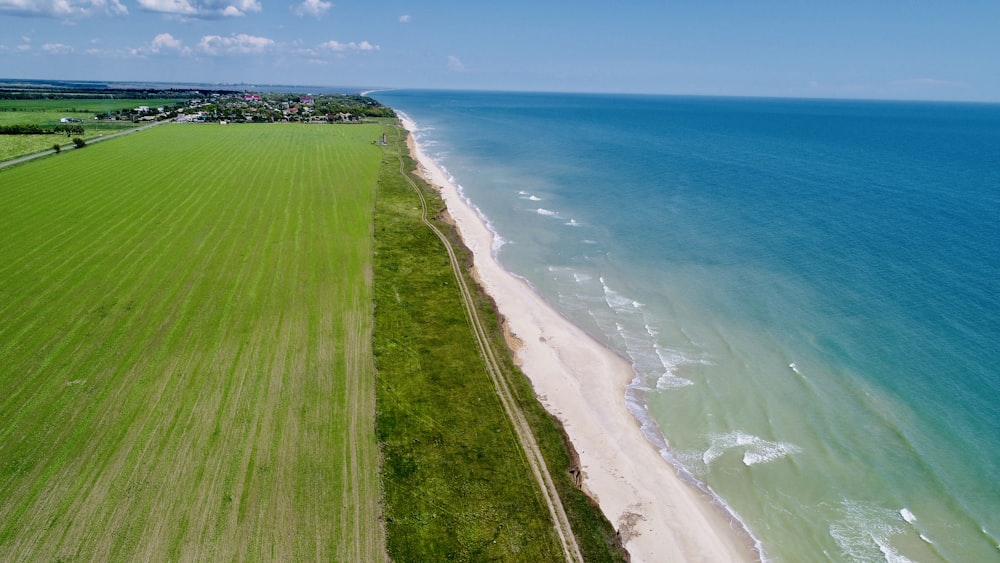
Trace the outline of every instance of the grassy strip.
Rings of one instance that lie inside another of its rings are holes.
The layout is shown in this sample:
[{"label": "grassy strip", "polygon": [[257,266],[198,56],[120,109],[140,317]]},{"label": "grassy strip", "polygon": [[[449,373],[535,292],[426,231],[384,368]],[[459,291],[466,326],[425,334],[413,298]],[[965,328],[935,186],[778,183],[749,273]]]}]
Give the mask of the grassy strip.
[{"label": "grassy strip", "polygon": [[307,560],[376,561],[384,558],[374,428],[374,373],[371,358],[371,225],[380,154],[372,144],[378,126],[249,125],[236,127],[164,125],[139,134],[0,171],[0,560]]},{"label": "grassy strip", "polygon": [[[400,174],[391,144],[382,162],[375,222],[375,352],[377,372],[377,430],[382,449],[386,523],[390,555],[397,561],[424,561],[445,559],[551,561],[564,559],[546,510],[476,350],[444,249],[436,236],[420,224],[419,202]],[[517,371],[509,357],[493,302],[479,290],[476,304],[492,328],[492,344],[506,363],[504,367],[543,450],[587,561],[623,561],[625,554],[616,544],[614,531],[597,508],[573,483],[574,455],[559,425],[539,404],[527,379]],[[472,260],[450,225],[438,225],[450,234],[468,267]],[[431,206],[440,212],[444,205],[436,193],[418,180]]]}]

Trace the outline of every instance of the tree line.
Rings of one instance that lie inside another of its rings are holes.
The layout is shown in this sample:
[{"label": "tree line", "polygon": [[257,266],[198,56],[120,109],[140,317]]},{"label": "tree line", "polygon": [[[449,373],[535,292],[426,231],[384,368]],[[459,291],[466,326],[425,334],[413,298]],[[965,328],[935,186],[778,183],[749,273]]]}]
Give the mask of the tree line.
[{"label": "tree line", "polygon": [[64,133],[68,136],[84,133],[84,126],[77,124],[61,124],[49,127],[44,127],[37,124],[14,124],[12,125],[0,125],[0,135],[30,135],[53,134],[60,134]]}]

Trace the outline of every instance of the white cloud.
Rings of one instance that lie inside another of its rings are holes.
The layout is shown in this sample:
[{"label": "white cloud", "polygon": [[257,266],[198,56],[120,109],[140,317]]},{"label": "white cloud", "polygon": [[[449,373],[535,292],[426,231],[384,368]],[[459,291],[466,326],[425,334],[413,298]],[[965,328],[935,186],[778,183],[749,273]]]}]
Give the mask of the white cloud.
[{"label": "white cloud", "polygon": [[406,14],[399,16],[399,22],[402,23],[409,23],[412,19],[410,15]]},{"label": "white cloud", "polygon": [[74,52],[73,47],[60,43],[47,43],[42,45],[42,49],[49,54],[58,55],[70,54]]},{"label": "white cloud", "polygon": [[244,34],[239,34],[226,37],[215,35],[205,35],[198,44],[198,50],[210,55],[237,54],[257,54],[262,53],[275,46],[275,41],[269,38]]},{"label": "white cloud", "polygon": [[250,12],[258,12],[262,9],[259,0],[137,0],[140,8],[149,11],[184,17],[206,18],[243,16]]},{"label": "white cloud", "polygon": [[460,72],[465,70],[464,64],[462,62],[457,56],[449,55],[447,59],[447,68],[452,71]]},{"label": "white cloud", "polygon": [[182,41],[176,38],[169,33],[160,33],[153,38],[151,42],[145,44],[140,47],[128,49],[126,52],[128,56],[134,57],[145,58],[150,55],[166,55],[171,53],[183,55],[187,55],[191,54],[191,48],[183,45]]},{"label": "white cloud", "polygon": [[374,45],[367,41],[342,43],[335,40],[330,40],[319,45],[319,48],[341,53],[351,51],[376,51],[380,49],[379,45]]},{"label": "white cloud", "polygon": [[173,50],[186,54],[189,52],[189,48],[183,46],[181,41],[168,33],[161,33],[154,38],[150,45],[150,49],[154,54],[164,50]]},{"label": "white cloud", "polygon": [[0,0],[0,13],[8,13],[13,15],[43,17],[65,18],[89,16],[103,12],[110,15],[123,15],[128,13],[127,8],[118,0]]},{"label": "white cloud", "polygon": [[310,16],[319,18],[333,7],[333,3],[328,1],[320,0],[304,0],[302,3],[292,7],[293,12],[300,17]]}]

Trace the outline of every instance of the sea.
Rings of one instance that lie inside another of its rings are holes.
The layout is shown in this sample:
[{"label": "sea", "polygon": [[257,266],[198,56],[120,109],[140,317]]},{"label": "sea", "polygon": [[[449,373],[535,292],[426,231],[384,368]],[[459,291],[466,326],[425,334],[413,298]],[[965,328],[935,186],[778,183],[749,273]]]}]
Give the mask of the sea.
[{"label": "sea", "polygon": [[630,408],[668,463],[735,513],[769,561],[1000,561],[1000,104],[396,90],[370,94],[416,121],[416,142],[445,169],[496,235],[495,253],[504,267],[526,280],[561,313],[630,361],[636,375],[626,394]]}]

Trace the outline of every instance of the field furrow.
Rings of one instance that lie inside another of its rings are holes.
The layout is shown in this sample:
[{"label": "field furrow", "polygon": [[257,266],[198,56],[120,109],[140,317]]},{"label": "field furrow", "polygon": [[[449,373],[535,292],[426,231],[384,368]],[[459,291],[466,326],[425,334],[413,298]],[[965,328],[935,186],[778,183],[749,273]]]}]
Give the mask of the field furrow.
[{"label": "field furrow", "polygon": [[169,125],[0,172],[0,371],[0,559],[128,560],[173,559],[384,560],[379,518],[370,333],[371,218],[380,154],[370,143],[374,127]]}]

